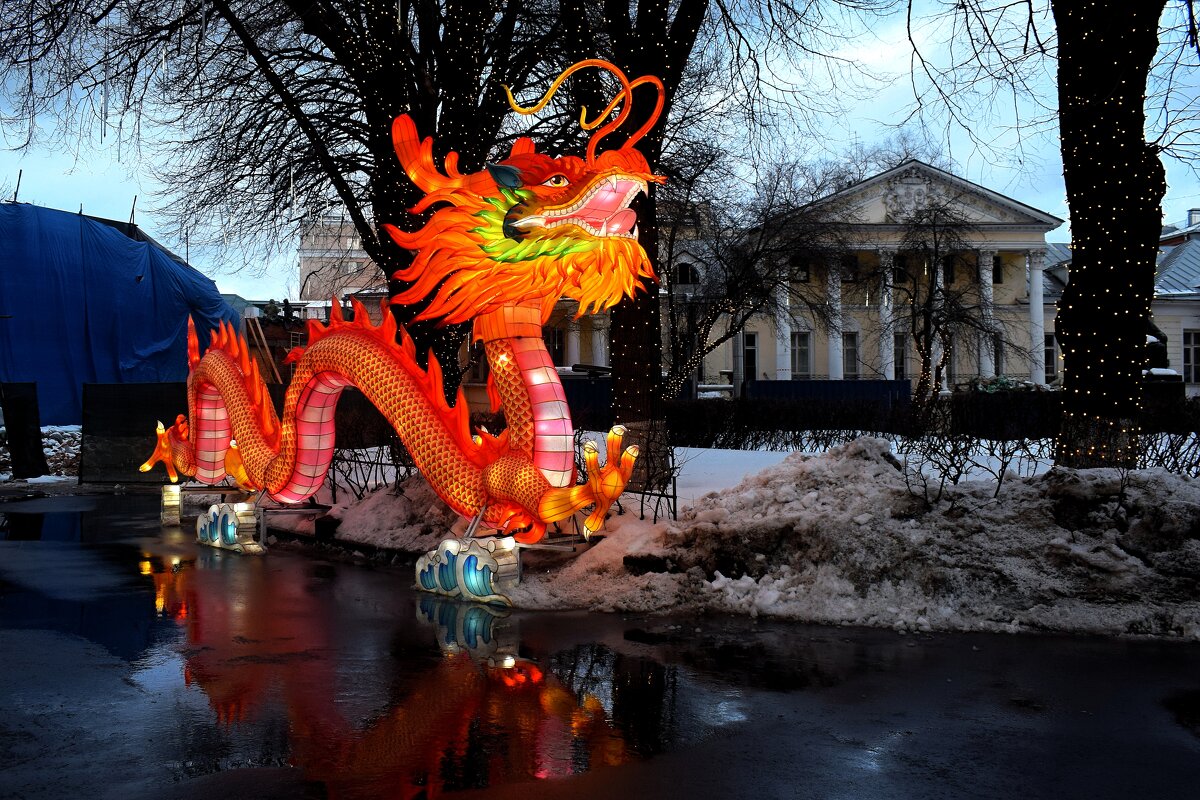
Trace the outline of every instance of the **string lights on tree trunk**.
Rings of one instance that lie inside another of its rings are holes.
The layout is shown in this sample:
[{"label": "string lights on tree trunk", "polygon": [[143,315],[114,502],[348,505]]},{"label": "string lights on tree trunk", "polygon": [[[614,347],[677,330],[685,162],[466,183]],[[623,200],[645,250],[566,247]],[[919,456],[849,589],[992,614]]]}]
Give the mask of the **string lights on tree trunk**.
[{"label": "string lights on tree trunk", "polygon": [[1130,3],[1125,0],[1056,0],[1052,4],[1058,32],[1059,107],[1064,171],[1072,228],[1072,262],[1070,280],[1060,301],[1056,327],[1064,362],[1064,416],[1056,448],[1056,463],[1072,467],[1135,466],[1147,326],[1150,320],[1165,174],[1156,146],[1145,141],[1145,93],[1148,76],[1158,45],[1158,25],[1166,0]]}]

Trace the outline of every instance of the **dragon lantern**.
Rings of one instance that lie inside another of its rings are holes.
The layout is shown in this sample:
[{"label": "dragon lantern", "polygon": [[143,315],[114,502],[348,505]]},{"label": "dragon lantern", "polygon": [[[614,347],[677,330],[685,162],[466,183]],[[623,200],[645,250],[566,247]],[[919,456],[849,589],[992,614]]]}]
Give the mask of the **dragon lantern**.
[{"label": "dragon lantern", "polygon": [[[535,106],[521,109],[509,93],[510,105],[521,114],[539,111],[569,75],[588,66],[609,70],[622,84],[617,97],[592,121],[583,110],[580,124],[593,132],[584,158],[539,154],[529,137],[517,140],[507,158],[477,173],[459,173],[456,153],[448,153],[441,171],[434,163],[432,138],[421,139],[408,115],[395,119],[392,132],[396,153],[409,178],[427,195],[412,210],[413,214],[436,208],[422,229],[410,234],[385,223],[382,230],[416,255],[412,265],[394,275],[411,287],[390,299],[394,305],[429,301],[418,318],[473,323],[473,338],[482,342],[490,370],[488,392],[494,410],[503,409],[508,426],[499,436],[470,429],[467,404],[461,391],[453,407],[445,401],[440,366],[431,353],[427,370],[418,366],[414,344],[388,312],[377,327],[358,306],[352,321],[344,320],[336,303],[328,326],[310,320],[307,347],[294,349],[287,358],[295,366],[280,419],[244,341],[228,326],[219,327],[203,357],[189,324],[188,416],[158,430],[158,446],[141,471],[162,460],[173,482],[182,474],[212,485],[231,475],[242,488],[262,491],[278,502],[297,503],[313,495],[323,483],[334,450],[334,407],[345,386],[356,386],[389,420],[435,491],[457,513],[513,535],[518,544],[538,542],[549,524],[592,506],[584,531],[595,532],[630,477],[638,448],[622,448],[622,427],[608,432],[606,464],[599,464],[599,448],[591,442],[584,444],[587,482],[576,484],[573,431],[563,389],[542,337],[542,328],[560,297],[577,300],[580,314],[608,309],[654,276],[647,255],[638,242],[631,200],[658,180],[634,146],[662,112],[663,87],[656,77],[631,80],[607,61],[587,60],[567,68]],[[657,105],[649,120],[618,149],[598,151],[600,141],[627,121],[635,88],[646,83],[658,89]]]}]

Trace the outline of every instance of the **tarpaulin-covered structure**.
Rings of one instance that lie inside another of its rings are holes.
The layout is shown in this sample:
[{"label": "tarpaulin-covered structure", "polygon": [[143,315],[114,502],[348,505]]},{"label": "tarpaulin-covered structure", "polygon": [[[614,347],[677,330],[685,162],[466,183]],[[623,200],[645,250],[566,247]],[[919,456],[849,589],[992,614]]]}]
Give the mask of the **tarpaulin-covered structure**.
[{"label": "tarpaulin-covered structure", "polygon": [[182,381],[187,377],[186,337],[188,315],[194,317],[203,349],[207,344],[207,334],[222,318],[237,326],[237,316],[210,280],[131,225],[20,203],[0,203],[0,382],[37,382],[41,424],[78,424],[82,417],[82,384]]}]

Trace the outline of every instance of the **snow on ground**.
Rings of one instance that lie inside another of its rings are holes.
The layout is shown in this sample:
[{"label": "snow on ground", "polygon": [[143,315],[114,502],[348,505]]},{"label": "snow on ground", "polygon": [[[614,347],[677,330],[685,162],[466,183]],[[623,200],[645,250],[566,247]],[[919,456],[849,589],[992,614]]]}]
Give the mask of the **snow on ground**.
[{"label": "snow on ground", "polygon": [[[899,464],[886,440],[863,438],[820,455],[707,451],[680,453],[680,519],[652,523],[628,513],[609,517],[602,541],[576,558],[549,563],[530,557],[522,584],[510,593],[515,605],[528,608],[650,612],[710,611],[826,623],[883,626],[903,630],[1063,631],[1106,634],[1146,634],[1200,638],[1200,484],[1162,471],[1067,470],[1056,468],[1026,478],[1009,477],[998,490],[995,481],[975,481],[949,487],[939,497]],[[398,499],[384,489],[337,511],[343,520],[336,537],[417,553],[433,548],[452,518],[417,477]]]},{"label": "snow on ground", "polygon": [[360,501],[345,501],[333,507],[329,513],[340,520],[337,537],[371,544],[382,548],[418,554],[431,550],[449,535],[459,518],[441,501],[422,477],[418,476],[403,483],[399,494],[385,487],[368,494]]}]

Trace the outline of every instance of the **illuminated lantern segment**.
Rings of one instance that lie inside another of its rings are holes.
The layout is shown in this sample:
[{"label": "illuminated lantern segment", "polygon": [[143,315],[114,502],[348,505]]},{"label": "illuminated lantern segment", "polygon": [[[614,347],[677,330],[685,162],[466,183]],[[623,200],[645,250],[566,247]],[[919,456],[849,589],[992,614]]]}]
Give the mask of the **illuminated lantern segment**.
[{"label": "illuminated lantern segment", "polygon": [[[357,303],[353,322],[344,321],[336,302],[329,325],[309,321],[309,344],[288,354],[295,371],[279,419],[244,340],[223,324],[201,358],[193,329],[189,336],[188,416],[169,428],[159,425],[159,443],[143,470],[162,460],[174,482],[178,472],[210,485],[232,476],[242,488],[264,491],[278,502],[297,503],[315,494],[325,478],[334,448],[334,408],[344,387],[356,386],[389,420],[435,491],[456,513],[513,534],[521,544],[540,541],[548,525],[593,505],[584,527],[595,532],[630,477],[638,448],[622,448],[623,429],[616,427],[607,435],[607,462],[601,468],[596,444],[585,444],[588,482],[575,485],[573,431],[563,389],[542,339],[542,328],[560,297],[578,300],[580,314],[606,310],[654,277],[648,257],[637,241],[636,218],[628,203],[658,180],[634,146],[662,112],[663,88],[657,77],[630,80],[610,63],[588,59],[565,70],[535,107],[514,109],[523,114],[540,110],[569,75],[587,66],[609,70],[622,84],[616,99],[592,121],[583,113],[580,125],[593,132],[585,158],[545,156],[528,137],[517,140],[507,158],[479,173],[460,174],[455,153],[448,154],[442,171],[434,165],[432,138],[420,139],[412,119],[401,115],[393,125],[394,146],[408,177],[427,194],[412,212],[437,208],[421,230],[409,234],[387,224],[381,227],[398,243],[416,253],[412,265],[394,275],[412,286],[389,301],[395,305],[429,301],[419,318],[472,323],[474,339],[482,340],[490,370],[488,389],[494,411],[502,408],[509,427],[498,436],[470,431],[467,402],[460,391],[454,407],[445,402],[440,365],[431,355],[427,371],[418,366],[414,345],[388,312],[376,327]],[[597,152],[600,141],[626,121],[635,87],[647,84],[659,90],[655,113],[621,148]]]}]

